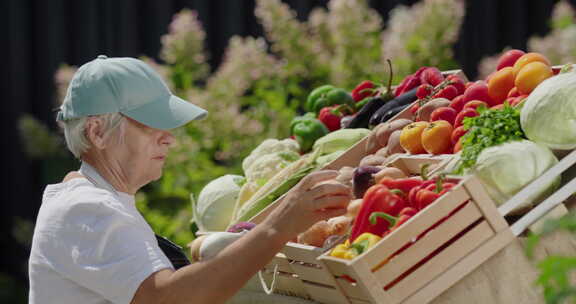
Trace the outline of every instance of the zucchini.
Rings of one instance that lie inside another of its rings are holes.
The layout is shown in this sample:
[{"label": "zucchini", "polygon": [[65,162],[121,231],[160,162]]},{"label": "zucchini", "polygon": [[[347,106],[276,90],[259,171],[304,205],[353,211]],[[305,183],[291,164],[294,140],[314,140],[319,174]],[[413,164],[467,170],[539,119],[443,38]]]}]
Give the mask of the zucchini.
[{"label": "zucchini", "polygon": [[315,152],[304,157],[292,163],[277,174],[263,186],[247,201],[240,206],[239,205],[237,200],[237,211],[235,214],[233,222],[247,221],[257,214],[289,190],[308,174],[318,167],[316,161],[320,155],[320,151],[315,151]]}]

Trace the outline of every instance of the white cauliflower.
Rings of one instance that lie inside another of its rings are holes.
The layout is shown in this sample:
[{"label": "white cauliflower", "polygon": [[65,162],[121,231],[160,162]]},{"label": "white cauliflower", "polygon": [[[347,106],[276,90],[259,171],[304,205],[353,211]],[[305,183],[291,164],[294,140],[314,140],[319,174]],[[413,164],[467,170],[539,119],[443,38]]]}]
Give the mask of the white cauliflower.
[{"label": "white cauliflower", "polygon": [[298,144],[295,140],[289,138],[284,140],[272,139],[266,139],[257,147],[243,160],[242,167],[244,172],[246,173],[256,160],[265,155],[278,152],[293,152],[298,153],[300,148]]},{"label": "white cauliflower", "polygon": [[251,182],[255,182],[261,186],[262,185],[289,164],[298,159],[300,156],[297,152],[291,151],[283,151],[265,154],[254,160],[244,173],[247,179]]},{"label": "white cauliflower", "polygon": [[257,147],[251,152],[249,156],[244,159],[242,165],[245,177],[247,182],[244,186],[238,199],[236,209],[240,207],[270,179],[288,165],[300,158],[299,150],[300,150],[298,143],[292,139],[286,139],[282,140],[274,139],[266,139]]}]

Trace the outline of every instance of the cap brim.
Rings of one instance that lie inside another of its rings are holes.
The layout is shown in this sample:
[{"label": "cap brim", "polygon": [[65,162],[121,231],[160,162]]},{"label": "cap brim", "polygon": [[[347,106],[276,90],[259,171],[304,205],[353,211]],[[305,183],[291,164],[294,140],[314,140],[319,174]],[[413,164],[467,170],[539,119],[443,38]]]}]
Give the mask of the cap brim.
[{"label": "cap brim", "polygon": [[165,99],[150,103],[128,111],[122,111],[123,114],[143,124],[153,128],[165,130],[173,129],[184,125],[193,120],[203,119],[207,115],[207,111],[191,103],[176,96],[173,95],[168,98],[168,102]]}]

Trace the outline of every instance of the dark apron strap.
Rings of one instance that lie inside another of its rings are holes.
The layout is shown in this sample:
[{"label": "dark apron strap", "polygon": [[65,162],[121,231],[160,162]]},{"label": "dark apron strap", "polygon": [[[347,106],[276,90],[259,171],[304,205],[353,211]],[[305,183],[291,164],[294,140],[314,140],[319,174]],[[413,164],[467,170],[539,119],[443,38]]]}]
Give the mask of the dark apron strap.
[{"label": "dark apron strap", "polygon": [[165,238],[156,234],[157,241],[160,248],[172,264],[175,270],[190,264],[189,260],[185,254],[182,248],[176,244]]}]

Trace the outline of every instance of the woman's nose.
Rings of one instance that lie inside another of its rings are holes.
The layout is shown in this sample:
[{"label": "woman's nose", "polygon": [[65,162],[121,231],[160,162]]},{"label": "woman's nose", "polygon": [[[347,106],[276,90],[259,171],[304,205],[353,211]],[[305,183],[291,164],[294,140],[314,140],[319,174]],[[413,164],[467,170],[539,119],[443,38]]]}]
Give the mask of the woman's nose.
[{"label": "woman's nose", "polygon": [[160,144],[165,145],[172,146],[175,142],[175,138],[173,134],[171,132],[167,131],[162,131],[162,134],[160,138]]}]

